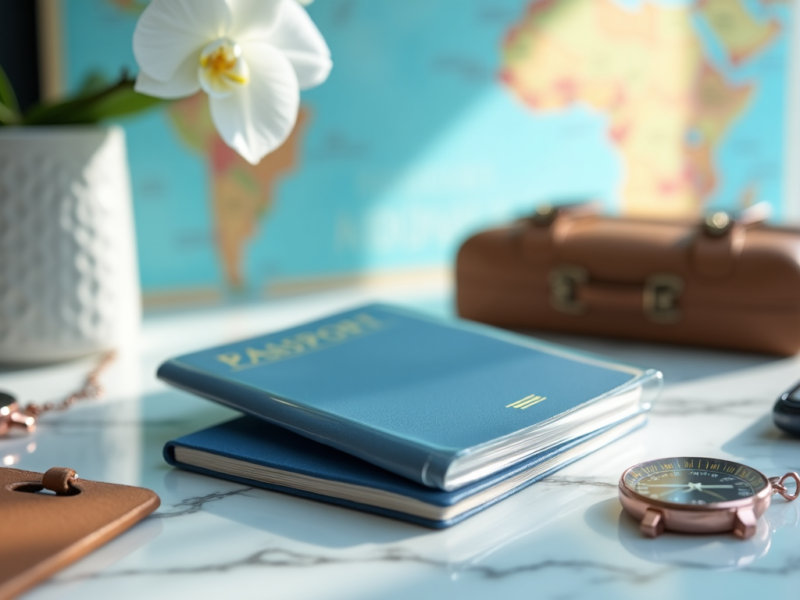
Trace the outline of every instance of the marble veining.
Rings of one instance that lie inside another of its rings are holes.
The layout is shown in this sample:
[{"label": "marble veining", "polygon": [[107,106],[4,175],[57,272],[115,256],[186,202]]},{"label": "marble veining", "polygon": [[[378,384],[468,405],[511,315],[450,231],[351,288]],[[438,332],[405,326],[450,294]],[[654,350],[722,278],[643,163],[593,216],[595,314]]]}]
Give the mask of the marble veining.
[{"label": "marble veining", "polygon": [[[769,414],[775,398],[800,375],[800,361],[643,345],[568,336],[559,341],[584,349],[657,367],[665,364],[666,388],[643,428],[448,530],[435,531],[385,518],[169,468],[160,454],[166,441],[231,418],[235,412],[161,385],[153,375],[156,365],[170,355],[241,335],[315,317],[332,309],[328,299],[195,313],[178,319],[157,319],[146,322],[141,352],[113,367],[106,382],[109,392],[105,400],[82,403],[70,411],[44,416],[38,430],[28,437],[0,441],[0,463],[39,472],[56,465],[74,467],[83,478],[149,487],[161,496],[161,508],[138,525],[25,595],[24,600],[65,600],[112,596],[115,600],[186,597],[198,598],[255,597],[290,599],[396,599],[518,597],[607,600],[698,598],[795,597],[800,576],[800,502],[790,503],[776,497],[750,540],[740,541],[731,535],[691,536],[667,534],[655,540],[642,538],[634,521],[622,513],[615,492],[620,474],[629,466],[650,458],[686,455],[718,456],[742,462],[773,476],[800,467],[800,442],[775,430]],[[0,387],[27,398],[58,398],[81,381],[88,363],[79,363],[19,371],[0,369]]]},{"label": "marble veining", "polygon": [[[358,558],[349,558],[297,552],[279,548],[267,548],[236,560],[214,564],[144,569],[111,570],[106,572],[59,578],[60,583],[88,579],[117,579],[147,575],[160,577],[171,576],[224,573],[245,568],[282,568],[305,569],[333,565],[356,565],[367,567],[374,563],[405,563],[447,570],[452,566],[448,562],[425,557],[406,552],[401,548],[390,548],[374,556]],[[545,560],[536,562],[508,566],[470,565],[460,571],[460,575],[473,575],[487,579],[501,579],[529,575],[548,570],[569,572],[585,576],[588,584],[622,582],[637,585],[652,583],[677,569],[708,571],[709,565],[688,561],[677,561],[669,568],[660,568],[644,572],[639,568],[625,567],[600,561],[586,560]],[[764,577],[788,577],[800,573],[800,556],[788,556],[781,565],[773,567],[747,566],[740,571]]]},{"label": "marble veining", "polygon": [[[80,576],[59,578],[60,582],[65,582],[86,579],[115,579],[147,575],[162,576],[224,573],[244,568],[283,567],[302,569],[331,565],[358,565],[366,567],[374,563],[406,563],[446,570],[450,567],[450,563],[409,553],[400,548],[390,548],[377,555],[360,558],[349,558],[301,553],[278,548],[268,548],[236,560],[223,563],[182,567],[111,571]],[[495,567],[487,565],[474,565],[466,567],[460,574],[470,574],[489,579],[500,579],[535,573],[546,570],[561,570],[591,573],[592,581],[597,581],[596,577],[602,577],[603,581],[623,580],[635,584],[650,581],[663,575],[669,569],[659,569],[649,573],[643,573],[638,570],[595,561],[546,560],[540,562],[502,567]],[[782,568],[779,574],[786,574],[800,569],[800,561],[794,561],[793,565]],[[693,568],[698,565],[687,564],[686,568]]]},{"label": "marble veining", "polygon": [[201,496],[193,497],[182,500],[176,504],[172,504],[168,510],[159,510],[152,514],[150,518],[158,518],[163,519],[179,517],[196,513],[201,510],[207,503],[219,501],[231,496],[239,495],[255,489],[251,487],[246,487],[240,489],[224,492],[214,492]]}]

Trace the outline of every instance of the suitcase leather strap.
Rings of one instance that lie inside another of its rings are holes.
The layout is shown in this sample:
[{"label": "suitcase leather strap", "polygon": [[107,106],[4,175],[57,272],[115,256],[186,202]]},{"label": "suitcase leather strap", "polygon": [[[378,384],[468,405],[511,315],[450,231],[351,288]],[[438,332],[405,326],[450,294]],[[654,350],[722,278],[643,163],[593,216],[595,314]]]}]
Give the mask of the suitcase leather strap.
[{"label": "suitcase leather strap", "polygon": [[[684,286],[682,278],[672,273],[656,273],[648,277],[642,285],[607,283],[591,281],[588,271],[580,265],[561,265],[551,270],[549,276],[551,306],[560,312],[571,314],[582,314],[591,309],[597,309],[606,312],[641,312],[649,321],[666,324],[678,322],[681,318],[680,300]],[[691,260],[694,270],[705,277],[723,277],[732,271],[743,247],[748,227],[764,221],[769,215],[769,206],[761,202],[735,215],[721,211],[708,214],[697,231],[691,250]],[[567,234],[569,224],[576,218],[597,215],[595,205],[577,204],[563,207],[539,209],[531,219],[533,225],[524,236],[523,251],[530,260],[552,260],[554,251]]]},{"label": "suitcase leather strap", "polygon": [[601,212],[601,204],[594,202],[576,202],[556,205],[540,205],[530,217],[521,220],[528,225],[523,240],[523,253],[526,259],[536,262],[549,261],[555,248],[566,238],[570,225],[579,219],[598,216]]},{"label": "suitcase leather strap", "polygon": [[723,211],[713,212],[706,216],[702,223],[692,248],[692,263],[698,274],[708,277],[722,277],[729,274],[733,269],[744,246],[747,228],[765,221],[769,217],[770,209],[768,203],[762,202],[734,214]]}]

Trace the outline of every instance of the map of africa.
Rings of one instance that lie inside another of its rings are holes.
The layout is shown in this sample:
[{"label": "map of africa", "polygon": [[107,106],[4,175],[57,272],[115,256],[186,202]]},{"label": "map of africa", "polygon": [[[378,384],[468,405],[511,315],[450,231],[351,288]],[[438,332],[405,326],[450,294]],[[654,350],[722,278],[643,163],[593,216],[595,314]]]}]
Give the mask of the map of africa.
[{"label": "map of africa", "polygon": [[[728,65],[734,70],[743,69],[781,34],[782,26],[776,18],[758,19],[748,11],[743,0],[704,0],[685,6],[663,6],[645,2],[634,12],[609,0],[548,0],[532,4],[523,21],[511,30],[504,45],[503,81],[535,112],[547,113],[580,101],[608,116],[608,134],[620,152],[626,167],[622,189],[622,205],[626,212],[686,215],[696,212],[714,192],[722,174],[716,159],[720,144],[747,109],[756,91],[757,80],[738,82],[715,66],[705,50],[700,32],[692,24],[699,19],[720,46]],[[756,194],[752,187],[740,190],[742,202],[749,202]]]},{"label": "map of africa", "polygon": [[[304,94],[297,128],[284,146],[253,167],[225,146],[213,128],[202,93],[124,123],[128,137],[143,290],[152,304],[250,298],[376,274],[415,273],[450,264],[461,241],[472,231],[528,214],[537,203],[579,198],[601,199],[611,212],[666,216],[698,215],[709,206],[735,208],[766,199],[780,217],[790,207],[785,187],[790,48],[791,2],[778,0],[319,0],[308,9],[331,48],[335,66],[327,83]],[[91,71],[114,76],[123,65],[136,70],[129,40],[147,0],[64,0],[64,77],[74,90]]]}]

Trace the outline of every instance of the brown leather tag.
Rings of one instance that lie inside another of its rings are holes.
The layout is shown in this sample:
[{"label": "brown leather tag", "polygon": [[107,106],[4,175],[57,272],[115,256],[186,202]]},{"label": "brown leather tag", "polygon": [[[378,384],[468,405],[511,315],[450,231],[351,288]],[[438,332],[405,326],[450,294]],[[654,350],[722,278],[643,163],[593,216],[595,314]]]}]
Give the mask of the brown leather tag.
[{"label": "brown leather tag", "polygon": [[0,468],[0,587],[0,600],[6,600],[14,597],[123,532],[160,506],[160,500],[154,492],[142,488],[77,479],[59,491],[59,495],[42,490],[43,474],[7,468]]}]

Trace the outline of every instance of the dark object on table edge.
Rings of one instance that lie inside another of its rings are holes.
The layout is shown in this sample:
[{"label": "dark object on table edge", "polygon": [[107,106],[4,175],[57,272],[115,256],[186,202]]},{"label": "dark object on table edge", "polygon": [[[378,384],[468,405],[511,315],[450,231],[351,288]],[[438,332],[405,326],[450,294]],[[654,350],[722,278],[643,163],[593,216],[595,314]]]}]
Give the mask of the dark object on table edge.
[{"label": "dark object on table edge", "polygon": [[778,399],[773,409],[773,416],[776,426],[790,434],[800,437],[800,381],[791,388],[782,394]]}]

